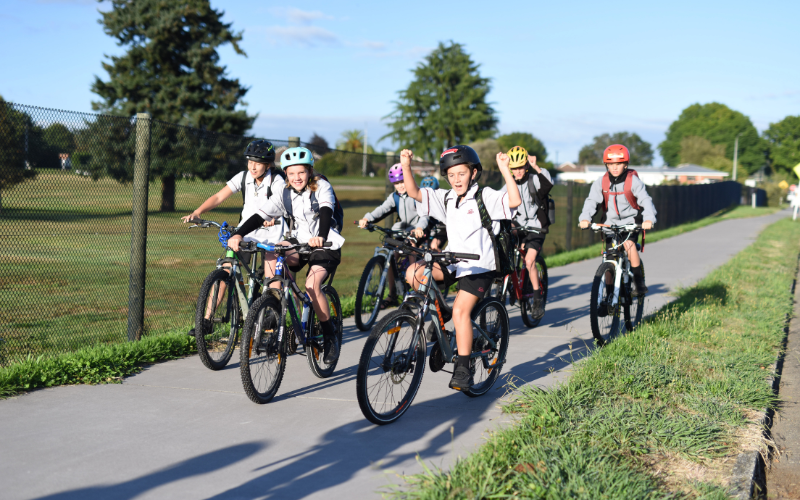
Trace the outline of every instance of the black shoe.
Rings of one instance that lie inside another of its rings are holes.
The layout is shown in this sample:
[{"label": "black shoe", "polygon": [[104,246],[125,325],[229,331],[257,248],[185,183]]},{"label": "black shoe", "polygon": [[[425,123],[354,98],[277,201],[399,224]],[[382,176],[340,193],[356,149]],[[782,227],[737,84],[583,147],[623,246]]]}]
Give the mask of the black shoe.
[{"label": "black shoe", "polygon": [[643,277],[641,278],[634,278],[633,282],[633,286],[632,295],[635,297],[640,297],[646,295],[648,289],[646,285],[645,286],[645,281]]},{"label": "black shoe", "polygon": [[543,299],[540,290],[535,290],[536,295],[534,297],[533,303],[531,311],[531,315],[534,319],[538,320],[542,318],[545,313],[543,305]]},{"label": "black shoe", "polygon": [[598,306],[597,311],[597,317],[602,318],[608,316],[608,312],[609,306],[608,299],[607,297],[603,299],[602,299]]},{"label": "black shoe", "polygon": [[[210,332],[213,327],[213,324],[211,320],[207,319],[203,319],[202,327],[204,331],[209,332]],[[193,328],[187,332],[187,335],[190,336],[196,337],[196,328]]]},{"label": "black shoe", "polygon": [[339,348],[335,336],[334,337],[326,338],[324,340],[324,346],[323,351],[324,355],[323,360],[325,364],[330,365],[336,362],[338,358],[339,354]]},{"label": "black shoe", "polygon": [[460,366],[456,366],[452,377],[449,383],[449,388],[465,392],[469,391],[473,383],[473,378],[468,367]]},{"label": "black shoe", "polygon": [[397,305],[397,296],[391,296],[381,301],[380,306],[380,310],[383,310]]}]

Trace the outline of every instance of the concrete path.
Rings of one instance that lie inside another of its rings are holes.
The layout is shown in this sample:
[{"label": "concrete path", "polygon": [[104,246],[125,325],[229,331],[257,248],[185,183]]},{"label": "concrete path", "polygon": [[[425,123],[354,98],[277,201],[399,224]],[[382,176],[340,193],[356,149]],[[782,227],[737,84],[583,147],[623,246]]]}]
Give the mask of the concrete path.
[{"label": "concrete path", "polygon": [[[365,336],[347,319],[342,357],[336,375],[323,381],[312,376],[302,355],[291,356],[279,395],[268,405],[255,405],[243,394],[236,355],[227,369],[215,373],[204,368],[196,356],[156,365],[118,385],[62,387],[39,391],[0,402],[0,480],[2,498],[106,499],[131,498],[378,498],[383,486],[403,483],[397,474],[422,471],[419,461],[446,468],[481,444],[484,431],[503,424],[505,418],[499,409],[505,390],[499,383],[492,392],[474,400],[447,389],[449,374],[426,371],[419,394],[407,414],[399,422],[383,427],[372,426],[362,416],[355,397],[355,369]],[[571,358],[583,355],[591,340],[588,313],[589,286],[600,259],[594,259],[550,270],[549,308],[541,326],[529,331],[523,326],[516,307],[512,308],[512,336],[504,376],[545,388],[569,376]],[[644,254],[650,291],[646,312],[653,312],[671,299],[668,292],[693,284],[751,243],[763,227],[787,215],[781,213],[758,218],[727,221],[647,246]]]}]

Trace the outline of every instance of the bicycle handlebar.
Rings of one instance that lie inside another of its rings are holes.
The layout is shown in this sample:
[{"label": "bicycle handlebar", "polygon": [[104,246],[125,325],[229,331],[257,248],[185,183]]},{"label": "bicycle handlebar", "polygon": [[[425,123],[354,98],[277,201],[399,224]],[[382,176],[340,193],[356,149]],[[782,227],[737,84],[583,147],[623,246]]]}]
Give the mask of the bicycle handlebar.
[{"label": "bicycle handlebar", "polygon": [[319,248],[329,248],[332,246],[332,242],[325,242],[322,247],[313,247],[305,243],[301,244],[283,245],[277,245],[271,244],[267,245],[259,243],[256,246],[261,249],[265,250],[269,252],[280,253],[284,254],[290,250],[307,251],[312,251]]},{"label": "bicycle handlebar", "polygon": [[220,224],[214,221],[206,220],[197,218],[192,220],[195,224],[188,227],[188,229],[197,227],[202,228],[207,228],[213,226],[219,228],[224,228],[228,230],[232,233],[236,231],[238,227],[227,225],[227,222]]},{"label": "bicycle handlebar", "polygon": [[523,226],[516,229],[528,232],[533,232],[539,234],[548,234],[549,230],[548,228],[538,228],[526,226]]},{"label": "bicycle handlebar", "polygon": [[429,254],[433,260],[444,260],[448,261],[461,260],[476,260],[480,259],[480,255],[454,252],[427,252],[414,247],[412,247],[400,241],[390,238],[386,238],[385,243],[395,246],[409,252],[425,257]]},{"label": "bicycle handlebar", "polygon": [[642,228],[641,224],[630,224],[617,226],[602,224],[593,223],[590,227],[595,231],[600,231],[604,229],[609,229],[613,231],[630,231],[643,229]]}]

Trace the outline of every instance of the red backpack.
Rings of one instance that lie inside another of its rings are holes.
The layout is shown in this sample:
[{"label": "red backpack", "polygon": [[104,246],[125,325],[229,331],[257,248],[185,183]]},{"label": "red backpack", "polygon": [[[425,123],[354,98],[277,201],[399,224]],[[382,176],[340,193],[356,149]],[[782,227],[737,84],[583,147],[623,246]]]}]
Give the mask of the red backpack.
[{"label": "red backpack", "polygon": [[602,176],[602,191],[604,198],[604,203],[603,207],[605,212],[608,212],[609,197],[614,196],[615,209],[618,215],[619,211],[616,202],[616,196],[623,193],[631,207],[638,211],[642,210],[632,192],[632,177],[634,176],[639,177],[637,171],[629,169],[624,185],[623,192],[614,192],[610,191],[610,179],[608,171]]}]

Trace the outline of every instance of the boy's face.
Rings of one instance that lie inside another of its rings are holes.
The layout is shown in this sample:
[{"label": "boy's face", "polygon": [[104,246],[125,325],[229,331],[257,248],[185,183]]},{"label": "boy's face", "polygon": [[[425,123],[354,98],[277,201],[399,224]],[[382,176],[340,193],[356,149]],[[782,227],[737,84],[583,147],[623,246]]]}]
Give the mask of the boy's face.
[{"label": "boy's face", "polygon": [[255,179],[257,179],[264,176],[266,170],[269,165],[264,163],[259,163],[248,159],[248,170],[251,176]]},{"label": "boy's face", "polygon": [[396,191],[397,192],[402,195],[406,193],[406,188],[404,182],[405,181],[400,181],[393,184]]},{"label": "boy's face", "polygon": [[294,165],[286,168],[285,171],[287,175],[287,180],[292,187],[297,191],[304,189],[308,182],[309,175],[305,165]]},{"label": "boy's face", "polygon": [[456,194],[460,196],[465,194],[469,187],[470,181],[474,175],[472,170],[467,164],[462,164],[451,167],[447,171],[447,178],[449,183],[456,193]]},{"label": "boy's face", "polygon": [[526,166],[510,169],[515,179],[521,179],[524,177],[526,170]]},{"label": "boy's face", "polygon": [[612,176],[617,177],[622,174],[622,173],[627,167],[627,163],[607,163],[606,165],[609,171]]}]

